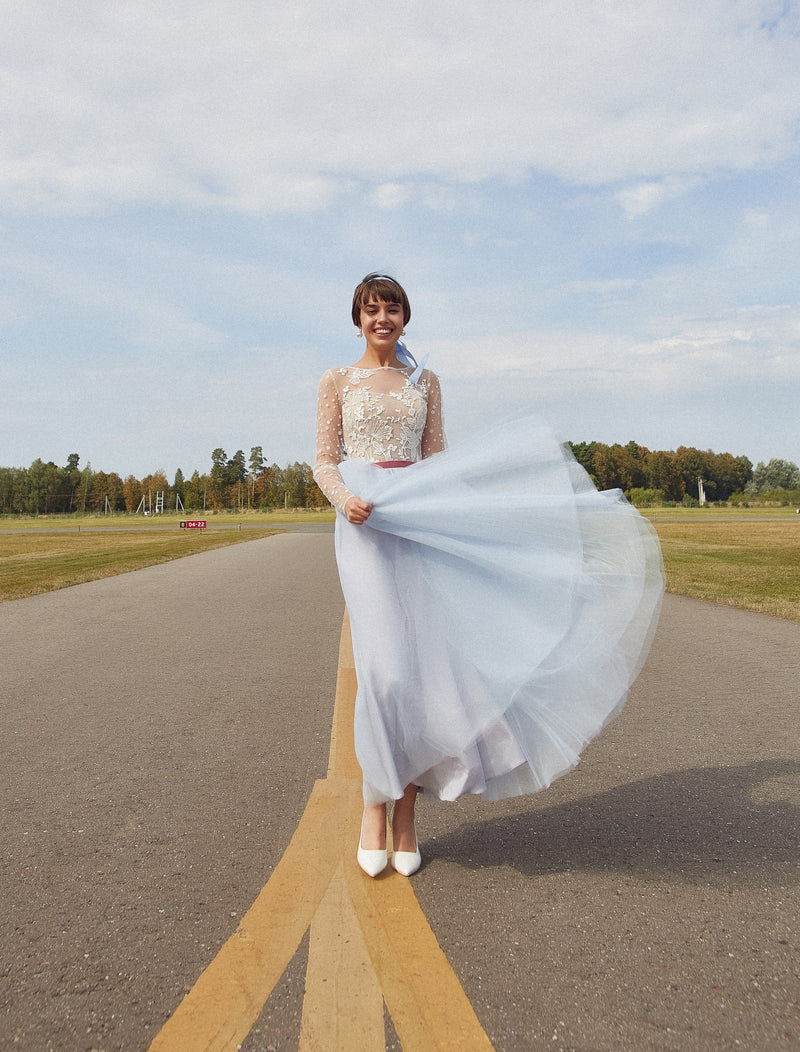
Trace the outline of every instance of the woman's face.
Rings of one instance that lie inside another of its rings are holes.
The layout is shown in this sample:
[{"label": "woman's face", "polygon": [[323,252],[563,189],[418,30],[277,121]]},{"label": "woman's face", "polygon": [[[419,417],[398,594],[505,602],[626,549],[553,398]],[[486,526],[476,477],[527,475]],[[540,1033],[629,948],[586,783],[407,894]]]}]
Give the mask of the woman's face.
[{"label": "woman's face", "polygon": [[393,349],[402,332],[403,326],[403,309],[400,304],[373,300],[362,306],[360,315],[361,327],[368,344],[378,350]]}]

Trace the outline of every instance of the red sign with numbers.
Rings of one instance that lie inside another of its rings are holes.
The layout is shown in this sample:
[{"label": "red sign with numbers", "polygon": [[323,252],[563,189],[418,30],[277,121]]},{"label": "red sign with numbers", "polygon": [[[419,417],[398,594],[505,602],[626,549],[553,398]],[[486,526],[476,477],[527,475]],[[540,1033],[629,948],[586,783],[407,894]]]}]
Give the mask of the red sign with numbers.
[{"label": "red sign with numbers", "polygon": [[180,528],[195,529],[205,529],[207,524],[206,520],[180,520]]}]

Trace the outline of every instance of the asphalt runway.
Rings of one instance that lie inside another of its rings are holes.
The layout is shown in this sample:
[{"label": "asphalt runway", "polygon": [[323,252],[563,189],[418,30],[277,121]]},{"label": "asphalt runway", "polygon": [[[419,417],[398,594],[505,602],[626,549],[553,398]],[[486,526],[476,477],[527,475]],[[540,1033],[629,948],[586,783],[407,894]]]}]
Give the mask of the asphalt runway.
[{"label": "asphalt runway", "polygon": [[[0,1048],[76,1050],[146,1049],[231,936],[276,869],[328,764],[343,610],[329,533],[292,533],[218,550],[107,580],[0,605],[0,687],[2,910],[0,917]],[[800,657],[800,627],[792,623],[668,596],[653,651],[622,715],[587,751],[578,769],[538,796],[489,805],[472,798],[452,805],[420,800],[419,831],[425,865],[409,884],[491,1045],[498,1049],[786,1049],[800,1046]],[[305,937],[241,1047],[247,1052],[295,1049],[299,1046],[309,942]],[[385,1048],[400,1047],[388,1015],[383,1034]],[[459,1010],[443,999],[442,1019]]]}]

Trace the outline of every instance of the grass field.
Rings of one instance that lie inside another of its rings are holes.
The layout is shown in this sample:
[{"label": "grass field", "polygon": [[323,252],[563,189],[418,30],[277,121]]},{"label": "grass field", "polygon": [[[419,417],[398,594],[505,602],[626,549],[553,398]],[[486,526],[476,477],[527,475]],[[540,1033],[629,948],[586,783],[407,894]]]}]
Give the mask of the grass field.
[{"label": "grass field", "polygon": [[702,509],[678,507],[640,509],[643,515],[657,521],[685,520],[698,522],[723,520],[728,521],[753,521],[769,519],[783,519],[795,521],[800,519],[796,506],[754,506],[749,508],[717,507],[710,505]]},{"label": "grass field", "polygon": [[10,516],[0,517],[0,537],[7,531],[50,531],[54,530],[129,529],[147,530],[171,528],[179,528],[180,521],[191,519],[201,519],[206,521],[210,529],[239,527],[239,525],[277,527],[284,525],[311,522],[334,522],[335,514],[331,508],[321,511],[276,511],[235,513],[231,512],[213,513],[209,512],[175,513],[147,516],[123,513],[87,515],[61,515],[34,517],[22,517]]},{"label": "grass field", "polygon": [[252,540],[280,532],[276,529],[185,531],[176,526],[174,531],[133,529],[122,532],[77,530],[48,534],[34,529],[18,533],[0,529],[0,601],[16,599],[143,568],[148,566],[227,545]]},{"label": "grass field", "polygon": [[[50,520],[0,519],[0,602],[128,571],[223,545],[250,540],[279,531],[282,525],[301,522],[333,522],[333,512],[277,512],[256,514],[208,516],[211,529],[204,531],[182,531],[175,516],[148,518],[124,516]],[[661,540],[669,590],[681,595],[718,602],[800,622],[800,518],[794,508],[706,509],[647,509]]]},{"label": "grass field", "polygon": [[705,521],[701,516],[654,522],[662,546],[669,590],[692,598],[705,599],[800,622],[800,524],[797,520],[749,521],[738,518],[722,522]]}]

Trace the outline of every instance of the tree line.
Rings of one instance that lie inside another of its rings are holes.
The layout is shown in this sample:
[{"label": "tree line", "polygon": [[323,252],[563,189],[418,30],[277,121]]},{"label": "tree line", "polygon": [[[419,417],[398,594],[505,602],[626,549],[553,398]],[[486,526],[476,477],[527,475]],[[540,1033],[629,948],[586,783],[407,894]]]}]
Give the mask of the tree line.
[{"label": "tree line", "polygon": [[682,446],[673,451],[653,451],[632,441],[624,445],[593,442],[567,443],[578,461],[586,470],[599,490],[621,488],[634,504],[689,503],[700,500],[700,479],[705,500],[716,503],[734,501],[745,502],[748,498],[787,495],[800,487],[800,468],[791,461],[774,458],[767,463],[759,462],[755,469],[748,457]]},{"label": "tree line", "polygon": [[[178,468],[171,484],[161,469],[141,479],[81,467],[79,453],[70,454],[64,467],[38,459],[27,468],[0,468],[0,514],[51,515],[157,511],[161,499],[163,511],[198,512],[264,510],[284,508],[321,509],[329,504],[312,477],[312,467],[299,461],[282,468],[266,461],[262,446],[254,446],[247,457],[241,449],[229,458],[223,448],[213,450],[208,473],[194,472],[187,480]],[[698,479],[702,479],[705,498],[711,502],[745,501],[756,497],[800,501],[800,468],[792,462],[776,458],[754,467],[747,457],[681,446],[673,451],[652,451],[632,441],[624,445],[595,442],[566,443],[599,489],[620,488],[639,506],[667,503],[694,503],[699,497]]]},{"label": "tree line", "polygon": [[139,479],[132,475],[123,478],[117,473],[94,470],[89,463],[81,469],[79,453],[70,454],[64,467],[37,459],[29,468],[0,468],[0,514],[50,515],[54,514],[175,511],[198,512],[264,510],[283,508],[325,508],[329,504],[312,477],[312,468],[306,463],[295,462],[282,468],[265,460],[262,446],[251,448],[249,459],[240,449],[230,459],[221,447],[212,451],[210,471],[203,474],[196,470],[187,480],[179,467],[170,483],[162,469]]}]

